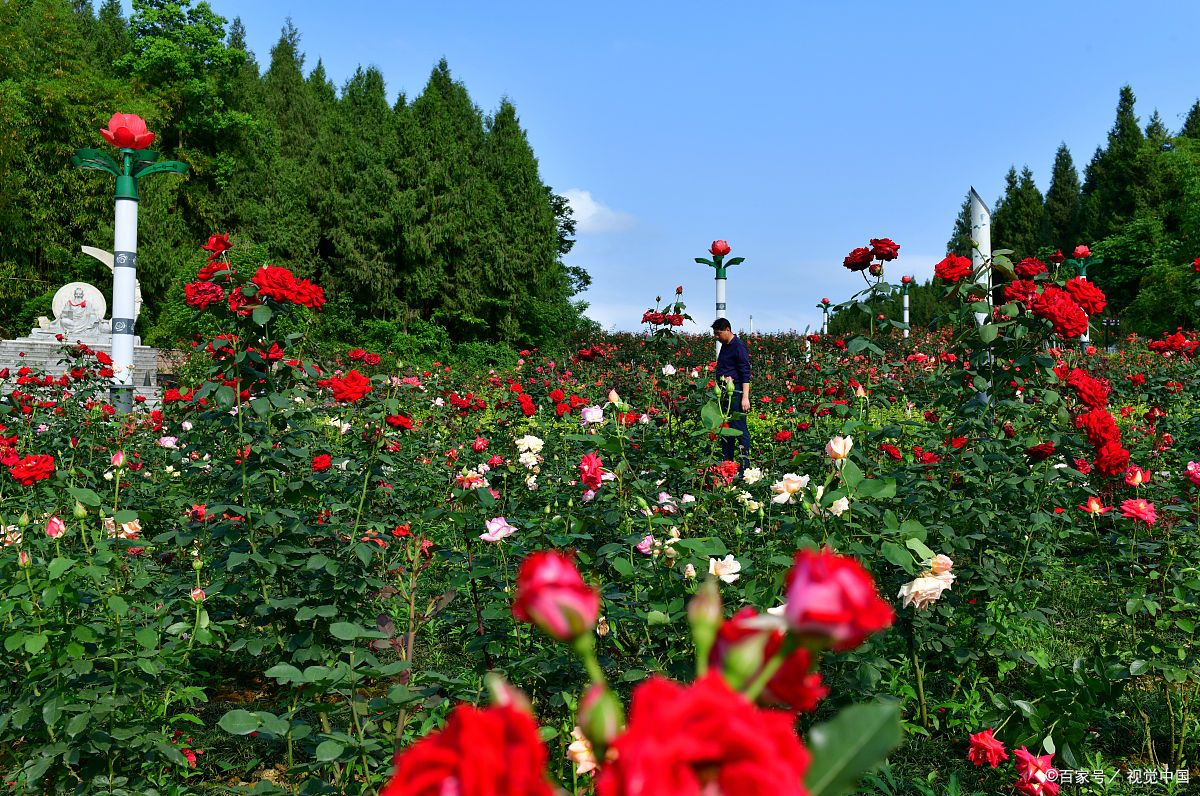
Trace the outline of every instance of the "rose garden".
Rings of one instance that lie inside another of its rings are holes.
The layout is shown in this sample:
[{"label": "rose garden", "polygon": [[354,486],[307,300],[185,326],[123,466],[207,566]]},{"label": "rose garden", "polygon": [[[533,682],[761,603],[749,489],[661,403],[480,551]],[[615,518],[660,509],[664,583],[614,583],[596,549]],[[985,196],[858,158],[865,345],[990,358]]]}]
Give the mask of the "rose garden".
[{"label": "rose garden", "polygon": [[[500,355],[425,357],[369,339],[342,348],[314,338],[338,291],[224,230],[199,230],[182,279],[169,286],[187,332],[163,383],[133,329],[142,307],[137,261],[138,179],[189,169],[150,150],[156,136],[138,115],[118,113],[72,162],[116,178],[116,211],[109,287],[66,283],[28,336],[2,343],[0,383],[0,792],[28,794],[368,794],[372,796],[760,796],[1190,793],[1200,770],[1200,413],[1194,400],[1200,334],[1184,331],[1098,343],[1099,321],[1110,301],[1095,279],[1107,266],[1086,242],[1052,253],[991,248],[984,213],[973,217],[971,256],[951,253],[934,268],[937,324],[908,323],[910,287],[897,241],[873,237],[831,267],[853,272],[862,289],[843,301],[820,300],[821,334],[742,334],[753,369],[750,411],[731,399],[694,286],[661,285],[635,333],[580,333],[555,349],[515,348]],[[695,261],[715,271],[722,314],[726,276],[751,267],[722,239]],[[721,453],[744,417],[753,445],[748,468]],[[1200,305],[1200,258],[1176,267],[1183,294]]]}]

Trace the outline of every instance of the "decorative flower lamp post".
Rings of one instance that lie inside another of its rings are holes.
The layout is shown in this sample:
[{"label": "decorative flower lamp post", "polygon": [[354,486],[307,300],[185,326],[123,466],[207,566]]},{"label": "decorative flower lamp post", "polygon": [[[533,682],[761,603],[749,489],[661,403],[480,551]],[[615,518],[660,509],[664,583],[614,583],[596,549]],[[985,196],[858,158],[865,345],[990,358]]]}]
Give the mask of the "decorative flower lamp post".
[{"label": "decorative flower lamp post", "polygon": [[831,307],[831,302],[829,298],[821,298],[823,299],[815,306],[823,312],[821,335],[828,335],[828,317]]},{"label": "decorative flower lamp post", "polygon": [[903,338],[908,339],[910,332],[909,328],[910,318],[909,288],[913,282],[913,276],[906,275],[901,278],[902,305],[903,313],[903,322],[905,327],[903,330]]},{"label": "decorative flower lamp post", "polygon": [[[727,268],[744,262],[745,257],[735,257],[725,263],[724,258],[732,249],[725,240],[714,240],[708,252],[713,256],[712,260],[705,258],[695,258],[695,262],[709,266],[715,269],[716,292],[715,304],[716,318],[726,318],[726,290]],[[719,340],[716,344],[716,351],[719,356],[720,346]]]},{"label": "decorative flower lamp post", "polygon": [[111,385],[112,401],[119,412],[126,413],[132,410],[134,385],[132,368],[135,331],[134,326],[137,285],[136,271],[138,206],[138,181],[152,174],[164,172],[183,174],[189,169],[187,164],[175,161],[158,161],[159,153],[145,149],[153,143],[155,135],[147,129],[145,122],[138,115],[116,113],[110,119],[108,128],[100,131],[107,142],[118,148],[119,162],[105,152],[94,149],[77,149],[70,162],[78,167],[103,171],[116,177],[112,323],[112,343],[113,375]]}]

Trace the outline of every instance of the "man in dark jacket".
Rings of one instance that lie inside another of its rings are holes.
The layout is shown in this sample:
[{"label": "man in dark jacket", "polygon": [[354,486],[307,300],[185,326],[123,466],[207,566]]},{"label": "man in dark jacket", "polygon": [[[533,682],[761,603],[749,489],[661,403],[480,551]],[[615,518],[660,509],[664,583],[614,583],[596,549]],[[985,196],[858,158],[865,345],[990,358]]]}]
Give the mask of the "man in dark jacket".
[{"label": "man in dark jacket", "polygon": [[[740,438],[742,451],[741,462],[742,469],[749,468],[750,438],[745,415],[750,409],[750,386],[751,372],[748,354],[745,344],[732,332],[730,322],[724,318],[717,318],[711,326],[721,345],[717,360],[716,376],[719,383],[727,379],[733,384],[733,396],[722,407],[725,413],[730,416],[728,427],[742,431]],[[735,436],[720,437],[723,456],[727,460],[734,461]]]}]

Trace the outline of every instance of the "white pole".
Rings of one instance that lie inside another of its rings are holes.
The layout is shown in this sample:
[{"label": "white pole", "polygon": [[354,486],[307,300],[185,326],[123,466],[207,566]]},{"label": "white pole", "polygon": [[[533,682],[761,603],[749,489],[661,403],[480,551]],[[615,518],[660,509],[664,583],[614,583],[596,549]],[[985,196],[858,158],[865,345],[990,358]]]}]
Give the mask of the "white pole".
[{"label": "white pole", "polygon": [[[992,255],[990,230],[991,214],[983,200],[972,186],[969,193],[970,209],[971,239],[976,243],[971,256],[973,269],[979,270]],[[975,313],[978,325],[984,325],[991,317],[991,271],[990,266],[979,282],[987,291],[985,299],[989,307],[989,313]]]},{"label": "white pole", "polygon": [[[726,309],[726,279],[722,277],[715,278],[716,288],[715,308],[716,314],[715,318],[727,318]],[[715,345],[716,355],[719,356],[721,345],[719,339]]]},{"label": "white pole", "polygon": [[118,191],[115,207],[115,231],[113,281],[112,342],[113,375],[111,383],[112,398],[119,412],[127,413],[132,410],[134,389],[133,356],[135,341],[134,325],[137,282],[136,274],[138,201]]},{"label": "white pole", "polygon": [[823,312],[822,331],[822,335],[827,336],[828,334],[828,311]]},{"label": "white pole", "polygon": [[906,339],[909,337],[909,325],[910,317],[909,296],[907,290],[905,290],[902,297],[903,301],[903,322],[905,325],[903,332],[903,338]]},{"label": "white pole", "polygon": [[749,334],[752,335],[754,334],[754,328],[753,317],[751,314],[749,317]]}]

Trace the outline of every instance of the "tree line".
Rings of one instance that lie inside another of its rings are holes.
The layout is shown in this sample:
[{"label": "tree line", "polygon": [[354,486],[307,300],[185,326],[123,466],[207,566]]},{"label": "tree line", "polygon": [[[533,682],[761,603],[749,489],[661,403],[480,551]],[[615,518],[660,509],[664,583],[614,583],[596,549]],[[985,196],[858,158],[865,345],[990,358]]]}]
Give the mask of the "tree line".
[{"label": "tree line", "polygon": [[[992,208],[991,242],[993,250],[1011,249],[1016,259],[1034,255],[1044,259],[1059,249],[1069,257],[1076,244],[1085,243],[1104,261],[1087,272],[1109,297],[1108,315],[1119,318],[1124,331],[1154,335],[1180,327],[1200,327],[1193,262],[1200,252],[1200,100],[1192,105],[1180,129],[1172,134],[1156,109],[1143,127],[1135,111],[1135,94],[1129,85],[1120,88],[1115,120],[1104,145],[1098,147],[1080,177],[1066,143],[1058,146],[1046,194],[1041,193],[1027,165],[1019,173],[1014,166],[1007,171],[1004,191]],[[970,254],[969,200],[965,198],[946,250],[966,256]]]},{"label": "tree line", "polygon": [[235,243],[326,287],[332,299],[321,322],[334,334],[352,335],[358,318],[390,323],[402,348],[405,334],[439,333],[453,340],[549,345],[564,339],[581,323],[583,304],[574,298],[590,281],[585,270],[561,262],[574,242],[575,225],[568,202],[541,181],[536,158],[512,102],[503,98],[493,113],[484,114],[442,60],[418,96],[389,102],[383,75],[374,67],[360,68],[339,89],[319,61],[306,72],[299,31],[288,20],[264,70],[248,47],[241,19],[228,22],[203,1],[134,0],[128,18],[115,0],[12,0],[0,4],[0,100],[9,123],[0,138],[0,226],[7,244],[0,253],[0,335],[25,334],[61,284],[79,278],[107,290],[108,270],[78,252],[81,245],[112,247],[112,186],[97,172],[74,169],[67,160],[77,147],[104,147],[98,132],[114,111],[139,114],[157,135],[153,149],[191,166],[186,178],[159,176],[142,186],[138,269],[145,301],[138,331],[151,342],[168,346],[189,330],[182,288],[203,261],[198,247],[214,232],[231,232]]}]

